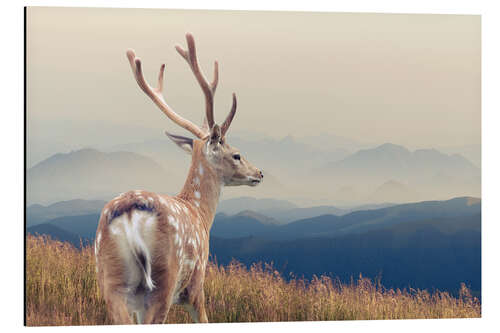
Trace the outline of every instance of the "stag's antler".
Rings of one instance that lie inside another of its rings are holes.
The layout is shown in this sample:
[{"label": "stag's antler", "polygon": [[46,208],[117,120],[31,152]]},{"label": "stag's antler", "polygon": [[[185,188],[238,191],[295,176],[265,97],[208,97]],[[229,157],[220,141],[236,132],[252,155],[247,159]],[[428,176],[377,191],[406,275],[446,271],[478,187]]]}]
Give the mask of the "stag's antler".
[{"label": "stag's antler", "polygon": [[[201,88],[205,96],[206,112],[205,118],[207,123],[201,128],[188,120],[178,115],[165,101],[162,94],[165,64],[161,64],[158,80],[158,84],[157,88],[151,87],[146,81],[143,74],[141,60],[136,56],[134,51],[130,49],[126,53],[136,80],[139,86],[168,117],[177,124],[189,131],[202,140],[207,137],[210,129],[214,126],[214,97],[218,82],[218,61],[214,62],[214,77],[213,82],[209,83],[200,68],[197,60],[195,43],[192,35],[189,32],[186,37],[188,47],[187,51],[177,44],[176,49],[181,56],[187,61]],[[224,137],[235,115],[237,103],[235,94],[233,92],[233,102],[231,110],[221,127],[222,136]]]},{"label": "stag's antler", "polygon": [[137,58],[133,50],[129,49],[127,52],[127,56],[129,61],[135,78],[139,86],[153,101],[160,109],[163,112],[174,122],[192,133],[199,138],[204,138],[208,135],[199,128],[199,127],[188,120],[178,115],[165,101],[162,94],[165,64],[161,64],[158,80],[158,86],[155,88],[151,87],[145,80],[142,70],[142,64],[140,58]]},{"label": "stag's antler", "polygon": [[[218,82],[218,62],[214,61],[214,79],[210,84],[199,67],[193,34],[187,33],[186,38],[188,49],[187,51],[177,44],[175,47],[178,52],[188,63],[200,86],[205,96],[206,118],[209,130],[211,129],[215,123],[214,116],[214,97]],[[233,92],[233,102],[231,110],[222,126],[222,135],[224,136],[227,131],[236,111],[236,97]]]}]

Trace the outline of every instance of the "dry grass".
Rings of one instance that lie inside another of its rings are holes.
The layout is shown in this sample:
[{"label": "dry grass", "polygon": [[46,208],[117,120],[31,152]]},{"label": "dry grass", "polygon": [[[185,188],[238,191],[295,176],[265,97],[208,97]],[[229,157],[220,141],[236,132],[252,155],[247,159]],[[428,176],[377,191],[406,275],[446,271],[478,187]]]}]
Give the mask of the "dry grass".
[{"label": "dry grass", "polygon": [[[472,297],[468,289],[463,285],[459,298],[455,298],[444,292],[437,292],[431,295],[426,290],[387,290],[378,284],[362,277],[346,285],[327,277],[315,278],[311,281],[299,279],[285,280],[270,266],[255,265],[248,269],[235,262],[226,267],[209,264],[205,285],[208,318],[210,322],[258,322],[281,321],[338,320],[432,318],[472,318],[481,316],[481,306],[478,300]],[[89,246],[79,251],[69,244],[42,237],[28,236],[26,254],[26,317],[28,326],[53,325],[95,325],[111,323],[103,301],[99,294],[96,280],[93,249]],[[187,323],[191,322],[186,312],[178,306],[173,306],[167,319],[167,323]]]}]

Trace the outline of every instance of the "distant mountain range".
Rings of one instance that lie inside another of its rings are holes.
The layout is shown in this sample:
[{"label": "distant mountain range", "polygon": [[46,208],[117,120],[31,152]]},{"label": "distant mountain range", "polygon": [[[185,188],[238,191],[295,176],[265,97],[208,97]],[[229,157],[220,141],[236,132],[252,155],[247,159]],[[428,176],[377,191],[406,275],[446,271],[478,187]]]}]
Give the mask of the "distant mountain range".
[{"label": "distant mountain range", "polygon": [[[323,206],[303,207],[305,208],[298,207],[294,204],[285,200],[267,199],[258,199],[250,197],[239,197],[221,201],[218,206],[217,213],[224,213],[220,216],[230,216],[245,212],[254,216],[263,216],[274,224],[286,224],[296,220],[329,214],[334,215],[344,215],[354,211],[389,207],[395,205],[389,203],[348,207]],[[29,227],[62,217],[67,218],[72,216],[85,215],[99,215],[106,202],[103,200],[92,200],[76,199],[58,202],[45,206],[38,204],[34,204],[27,207],[26,212],[26,217],[27,227]]]},{"label": "distant mountain range", "polygon": [[[323,182],[336,184],[336,188],[350,189],[353,197],[357,189],[364,193],[358,194],[359,200],[371,202],[404,202],[421,200],[425,198],[433,198],[440,199],[447,197],[461,195],[479,196],[481,175],[480,169],[462,156],[457,154],[449,155],[440,152],[434,149],[420,149],[412,152],[402,146],[388,143],[374,148],[361,150],[339,161],[328,163],[317,169],[317,173],[323,178]],[[342,193],[337,191],[337,193],[333,192],[333,199],[342,199]]]},{"label": "distant mountain range", "polygon": [[248,216],[218,214],[215,219],[211,234],[216,237],[225,238],[245,237],[252,236],[270,240],[290,240],[302,238],[323,237],[336,237],[351,234],[357,234],[382,227],[430,219],[442,219],[476,215],[481,213],[481,204],[479,199],[466,197],[442,201],[427,201],[415,203],[398,205],[384,208],[355,211],[341,216],[333,215],[322,215],[299,220],[283,225],[272,224],[263,222],[261,218]]},{"label": "distant mountain range", "polygon": [[[291,240],[303,238],[328,237],[337,237],[349,234],[357,234],[379,228],[431,219],[445,219],[477,215],[481,213],[481,200],[476,198],[464,197],[443,201],[428,201],[398,205],[383,208],[359,210],[339,216],[330,214],[298,219],[293,222],[285,224],[274,218],[255,211],[245,210],[233,215],[218,213],[215,218],[211,232],[212,236],[222,238],[233,238],[253,236],[269,240]],[[46,207],[43,209],[39,206],[29,206],[27,215],[28,219],[27,224],[28,232],[32,232],[34,227],[43,223],[54,226],[88,240],[93,240],[97,226],[100,213],[100,209],[92,213],[80,215],[60,215],[68,211],[69,207],[82,207],[84,201],[70,201]],[[105,202],[94,201],[96,206]],[[303,208],[312,212],[314,208]],[[52,216],[53,218],[44,220],[44,217]],[[298,208],[291,208],[292,213]],[[60,208],[59,212],[54,208]],[[269,203],[264,203],[264,207]]]},{"label": "distant mountain range", "polygon": [[[257,187],[229,187],[224,190],[224,198],[228,199],[243,196],[262,198],[277,198],[305,206],[324,206],[334,202],[339,206],[353,206],[365,204],[399,203],[425,200],[441,200],[457,196],[480,196],[481,174],[479,168],[458,154],[448,155],[433,149],[420,149],[412,152],[402,146],[388,143],[374,148],[360,150],[351,154],[336,155],[329,151],[320,150],[299,142],[291,136],[280,140],[269,140],[265,142],[249,142],[235,138],[235,145],[239,145],[243,154],[255,165],[263,169],[265,175],[264,182]],[[167,141],[122,145],[116,148],[127,148],[144,152],[144,156],[136,152],[103,152],[92,149],[84,149],[64,154],[56,154],[27,170],[27,204],[48,204],[60,201],[81,198],[106,200],[119,193],[127,190],[140,188],[162,193],[177,193],[184,183],[190,158]]]},{"label": "distant mountain range", "polygon": [[[306,137],[300,138],[289,136],[279,139],[267,138],[256,140],[235,136],[229,141],[243,153],[252,163],[271,175],[275,184],[269,185],[264,182],[260,188],[252,189],[250,195],[256,197],[276,196],[303,205],[324,205],[333,201],[340,205],[358,205],[366,203],[401,202],[417,201],[426,199],[441,200],[455,196],[480,196],[480,169],[456,151],[464,152],[469,156],[477,157],[477,146],[461,148],[447,148],[453,154],[446,154],[434,149],[419,149],[411,151],[400,145],[389,143],[373,147],[348,139],[325,134],[314,137]],[[167,165],[181,153],[174,152],[176,148],[162,141],[149,142],[121,145],[111,149],[131,150],[146,155]],[[226,191],[232,197],[248,195],[248,188],[231,188]]]},{"label": "distant mountain range", "polygon": [[[99,214],[107,201],[101,200],[95,200],[74,199],[54,203],[46,206],[38,204],[29,205],[26,210],[26,218],[28,227],[46,222],[50,220],[62,217],[68,217],[82,215]],[[221,201],[218,206],[218,212],[222,212],[230,215],[234,215],[246,211],[253,211],[257,213],[261,213],[265,211],[271,212],[269,218],[275,219],[273,215],[277,215],[282,224],[281,215],[288,215],[293,214],[295,210],[305,210],[310,212],[311,216],[321,215],[324,209],[328,208],[318,207],[318,213],[315,212],[316,207],[306,208],[299,208],[294,204],[285,200],[267,199],[257,199],[249,197],[240,197]],[[343,210],[332,207],[332,209],[341,211]]]},{"label": "distant mountain range", "polygon": [[28,204],[49,204],[54,202],[79,198],[88,199],[100,198],[107,199],[121,192],[133,189],[146,189],[154,191],[159,191],[172,188],[168,182],[174,180],[179,179],[178,170],[166,170],[149,158],[135,153],[123,152],[104,153],[93,149],[84,149],[64,154],[56,154],[28,169],[26,174],[27,198]]},{"label": "distant mountain range", "polygon": [[27,226],[29,227],[50,220],[61,217],[94,214],[99,214],[106,203],[106,201],[100,200],[90,200],[76,199],[74,200],[64,201],[45,206],[38,204],[34,204],[27,207],[26,214]]},{"label": "distant mountain range", "polygon": [[228,199],[220,202],[217,208],[217,212],[222,212],[229,215],[233,215],[245,210],[252,210],[258,212],[268,211],[273,210],[280,211],[284,210],[286,211],[293,210],[299,207],[295,204],[285,200],[272,199],[268,198],[264,199],[260,199],[244,196],[245,197],[240,197]]}]

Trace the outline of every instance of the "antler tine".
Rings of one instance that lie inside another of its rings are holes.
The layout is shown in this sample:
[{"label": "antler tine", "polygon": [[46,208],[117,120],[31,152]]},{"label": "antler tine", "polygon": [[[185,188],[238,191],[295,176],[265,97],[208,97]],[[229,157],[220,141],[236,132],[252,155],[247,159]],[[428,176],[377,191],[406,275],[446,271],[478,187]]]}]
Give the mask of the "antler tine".
[{"label": "antler tine", "polygon": [[145,79],[143,74],[141,61],[132,49],[128,49],[126,53],[128,59],[135,78],[139,86],[153,101],[165,115],[177,124],[189,131],[202,140],[204,138],[208,135],[196,125],[188,120],[178,115],[165,101],[162,94],[164,78],[165,63],[161,65],[158,78],[158,84],[157,88],[154,88],[149,85]]},{"label": "antler tine", "polygon": [[224,137],[226,133],[229,128],[232,121],[235,115],[237,106],[237,102],[235,93],[233,93],[232,96],[233,97],[232,102],[232,106],[230,112],[227,116],[224,122],[221,127],[222,138],[223,137]]},{"label": "antler tine", "polygon": [[215,61],[214,68],[214,77],[213,81],[209,84],[206,78],[202,72],[199,66],[196,53],[196,49],[194,39],[191,33],[186,33],[186,39],[188,47],[187,51],[182,48],[181,46],[177,45],[175,47],[178,52],[188,63],[199,84],[200,85],[205,96],[206,111],[206,115],[209,127],[211,129],[215,123],[214,118],[214,96],[218,82],[218,63],[219,62]]},{"label": "antler tine", "polygon": [[218,72],[218,61],[214,61],[214,78],[211,84],[212,93],[215,94],[216,89],[217,87],[219,75]]}]

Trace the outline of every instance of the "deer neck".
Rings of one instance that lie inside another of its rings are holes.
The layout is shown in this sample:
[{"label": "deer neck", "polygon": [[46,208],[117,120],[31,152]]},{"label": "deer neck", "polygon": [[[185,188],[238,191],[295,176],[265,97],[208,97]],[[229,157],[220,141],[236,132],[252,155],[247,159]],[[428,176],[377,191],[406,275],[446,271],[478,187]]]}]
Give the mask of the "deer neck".
[{"label": "deer neck", "polygon": [[194,209],[198,211],[202,221],[205,225],[207,231],[209,231],[212,225],[218,203],[221,193],[222,183],[221,179],[217,175],[215,171],[203,154],[203,141],[196,140],[193,146],[192,159],[188,175],[185,183],[178,197],[190,203]]}]

